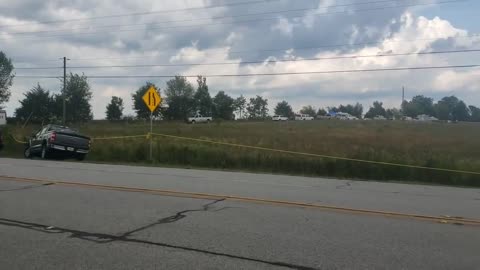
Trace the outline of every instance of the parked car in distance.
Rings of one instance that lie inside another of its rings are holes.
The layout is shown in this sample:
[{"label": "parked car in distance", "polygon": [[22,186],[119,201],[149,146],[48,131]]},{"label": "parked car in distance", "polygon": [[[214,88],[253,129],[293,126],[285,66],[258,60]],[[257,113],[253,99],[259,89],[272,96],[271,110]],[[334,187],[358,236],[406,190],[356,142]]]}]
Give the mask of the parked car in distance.
[{"label": "parked car in distance", "polygon": [[24,153],[25,157],[30,158],[36,155],[41,157],[43,159],[56,156],[66,158],[74,158],[78,160],[84,160],[90,149],[91,141],[89,137],[80,134],[76,131],[66,126],[54,125],[46,125],[40,130],[32,135],[28,141]]},{"label": "parked car in distance", "polygon": [[358,120],[358,118],[348,113],[339,112],[334,114],[334,118],[342,120]]},{"label": "parked car in distance", "polygon": [[1,129],[0,130],[0,150],[2,150],[4,146],[3,133]]},{"label": "parked car in distance", "polygon": [[208,123],[212,121],[212,117],[205,117],[199,114],[196,114],[195,116],[187,118],[187,122],[192,124],[199,123]]},{"label": "parked car in distance", "polygon": [[295,115],[295,120],[303,121],[306,120],[314,120],[314,117],[304,114],[298,114],[300,115]]},{"label": "parked car in distance", "polygon": [[381,115],[378,115],[376,116],[372,119],[377,120],[387,120],[387,118],[385,118],[385,117]]},{"label": "parked car in distance", "polygon": [[419,114],[416,118],[417,121],[422,121],[426,122],[433,121],[437,121],[439,120],[435,117],[424,114],[420,115]]},{"label": "parked car in distance", "polygon": [[288,119],[288,117],[276,115],[275,114],[272,118],[273,121],[287,121]]}]

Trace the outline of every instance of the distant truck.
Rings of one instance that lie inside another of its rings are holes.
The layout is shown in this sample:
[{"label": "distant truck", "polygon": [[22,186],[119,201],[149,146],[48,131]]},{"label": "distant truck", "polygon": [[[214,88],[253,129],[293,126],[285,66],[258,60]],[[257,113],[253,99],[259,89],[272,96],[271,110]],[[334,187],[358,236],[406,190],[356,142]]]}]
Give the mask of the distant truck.
[{"label": "distant truck", "polygon": [[288,117],[278,115],[274,115],[272,118],[273,121],[287,121],[288,119]]},{"label": "distant truck", "polygon": [[304,114],[300,114],[295,116],[295,120],[303,121],[306,120],[314,120],[314,117]]},{"label": "distant truck", "polygon": [[24,151],[24,156],[27,158],[31,158],[36,155],[41,157],[43,159],[47,159],[54,156],[60,156],[65,158],[70,157],[79,160],[84,160],[90,149],[91,141],[89,137],[80,134],[76,131],[68,127],[56,125],[47,125],[31,136],[28,141]]},{"label": "distant truck", "polygon": [[187,122],[192,124],[199,123],[208,123],[212,121],[212,117],[205,117],[199,114],[196,114],[195,116],[187,118]]}]

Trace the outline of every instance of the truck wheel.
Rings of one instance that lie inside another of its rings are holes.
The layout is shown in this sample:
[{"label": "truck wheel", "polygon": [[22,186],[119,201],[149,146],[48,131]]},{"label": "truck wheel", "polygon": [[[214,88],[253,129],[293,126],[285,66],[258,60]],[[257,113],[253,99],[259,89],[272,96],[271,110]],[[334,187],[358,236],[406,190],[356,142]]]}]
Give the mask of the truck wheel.
[{"label": "truck wheel", "polygon": [[24,151],[24,157],[28,159],[31,159],[32,158],[32,154],[30,148],[31,147],[26,147]]},{"label": "truck wheel", "polygon": [[206,123],[208,123],[206,124],[210,123],[210,119],[207,119]]},{"label": "truck wheel", "polygon": [[193,120],[192,119],[191,124],[195,124],[196,122],[197,121]]},{"label": "truck wheel", "polygon": [[44,145],[46,144],[42,145],[41,156],[42,159],[47,159],[49,155],[48,150],[46,145]]},{"label": "truck wheel", "polygon": [[85,154],[80,154],[76,155],[75,159],[78,161],[82,161],[85,160],[86,156]]}]

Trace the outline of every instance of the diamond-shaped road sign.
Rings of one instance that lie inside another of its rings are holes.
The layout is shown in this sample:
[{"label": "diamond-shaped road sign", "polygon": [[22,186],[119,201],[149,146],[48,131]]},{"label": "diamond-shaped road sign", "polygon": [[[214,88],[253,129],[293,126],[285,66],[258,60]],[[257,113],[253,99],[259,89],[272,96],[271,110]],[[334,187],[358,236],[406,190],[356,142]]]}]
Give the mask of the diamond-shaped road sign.
[{"label": "diamond-shaped road sign", "polygon": [[156,90],[152,85],[142,98],[146,105],[150,110],[152,112],[155,110],[162,101],[162,99],[161,97]]}]

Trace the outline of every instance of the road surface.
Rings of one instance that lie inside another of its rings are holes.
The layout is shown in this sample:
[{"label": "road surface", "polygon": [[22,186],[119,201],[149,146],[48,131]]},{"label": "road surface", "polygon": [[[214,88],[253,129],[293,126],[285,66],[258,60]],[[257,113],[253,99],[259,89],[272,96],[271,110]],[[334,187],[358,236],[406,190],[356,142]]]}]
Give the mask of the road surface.
[{"label": "road surface", "polygon": [[[480,220],[480,189],[385,183],[228,172],[106,165],[17,159],[0,159],[0,269],[437,269],[480,269],[480,225],[450,222],[449,217]],[[447,220],[424,219],[415,217],[385,214],[384,211],[438,217],[444,216]],[[372,209],[373,213],[357,211]],[[307,205],[302,208],[293,203]],[[328,209],[315,206],[336,207]]]}]

